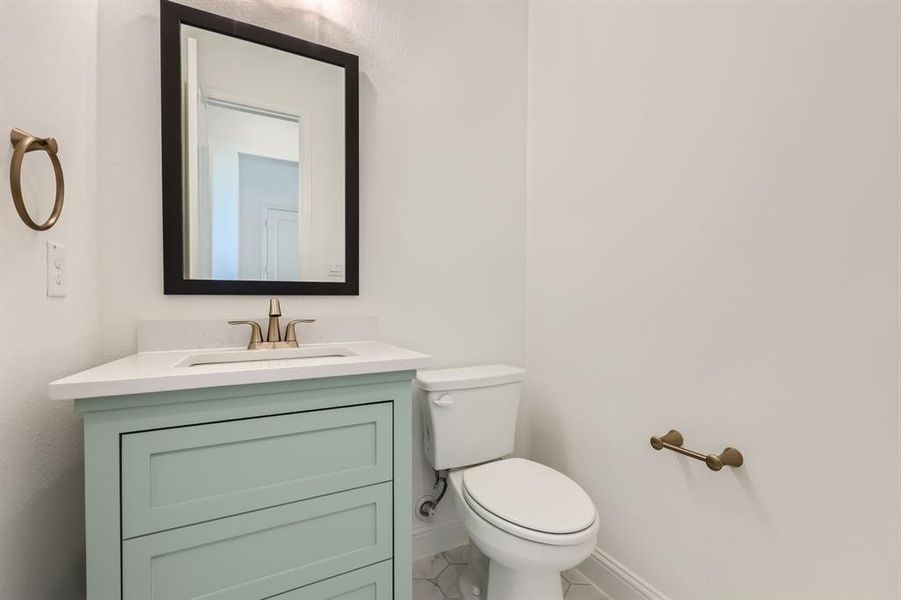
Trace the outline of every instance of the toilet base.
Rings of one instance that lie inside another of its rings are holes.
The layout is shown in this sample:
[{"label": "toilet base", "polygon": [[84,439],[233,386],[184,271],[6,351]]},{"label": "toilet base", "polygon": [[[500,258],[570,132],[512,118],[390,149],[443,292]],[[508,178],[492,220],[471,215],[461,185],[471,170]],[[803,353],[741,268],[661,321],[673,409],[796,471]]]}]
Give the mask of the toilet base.
[{"label": "toilet base", "polygon": [[492,560],[489,567],[488,588],[488,595],[491,600],[563,600],[563,593],[560,581],[560,573],[556,571],[534,571],[514,570]]},{"label": "toilet base", "polygon": [[480,595],[476,596],[473,592],[473,576],[471,567],[467,565],[462,571],[459,577],[458,583],[461,594],[462,600],[487,600],[487,590],[480,590]]},{"label": "toilet base", "polygon": [[[488,589],[479,588],[479,595],[475,595],[474,580],[471,566],[467,566],[462,571],[458,580],[459,589],[463,600],[488,600]],[[556,589],[551,592],[552,596],[521,596],[524,598],[542,598],[542,600],[552,600],[563,599],[562,589],[559,582],[559,576],[555,576]],[[518,592],[514,592],[512,597],[519,598]]]}]

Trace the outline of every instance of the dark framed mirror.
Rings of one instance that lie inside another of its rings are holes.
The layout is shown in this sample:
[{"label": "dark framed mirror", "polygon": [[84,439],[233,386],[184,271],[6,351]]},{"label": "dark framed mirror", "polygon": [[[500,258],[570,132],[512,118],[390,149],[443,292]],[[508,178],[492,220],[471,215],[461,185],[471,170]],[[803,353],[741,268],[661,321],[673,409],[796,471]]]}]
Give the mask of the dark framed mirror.
[{"label": "dark framed mirror", "polygon": [[358,57],[348,53],[165,0],[161,0],[162,185],[165,294],[282,294],[357,295],[359,288],[358,89]]}]

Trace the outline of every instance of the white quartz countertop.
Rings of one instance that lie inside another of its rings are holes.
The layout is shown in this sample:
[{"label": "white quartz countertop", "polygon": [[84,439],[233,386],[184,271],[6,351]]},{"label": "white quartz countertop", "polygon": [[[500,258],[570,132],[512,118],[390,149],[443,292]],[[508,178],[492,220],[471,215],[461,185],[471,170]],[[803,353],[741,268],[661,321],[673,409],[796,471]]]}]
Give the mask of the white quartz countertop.
[{"label": "white quartz countertop", "polygon": [[[378,373],[418,369],[427,365],[430,357],[426,354],[374,341],[305,344],[300,347],[314,352],[332,348],[352,352],[353,356],[337,356],[264,360],[183,366],[199,355],[246,352],[241,348],[199,349],[167,351],[140,352],[52,382],[48,387],[51,399],[90,398],[180,390]],[[273,351],[261,351],[260,358],[272,356]]]}]

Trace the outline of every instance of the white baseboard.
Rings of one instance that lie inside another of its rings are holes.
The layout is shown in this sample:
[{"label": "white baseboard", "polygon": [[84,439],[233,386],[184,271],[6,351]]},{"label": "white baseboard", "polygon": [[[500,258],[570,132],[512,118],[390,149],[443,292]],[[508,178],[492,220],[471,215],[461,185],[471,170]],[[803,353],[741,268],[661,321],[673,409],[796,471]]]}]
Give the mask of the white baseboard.
[{"label": "white baseboard", "polygon": [[613,600],[669,600],[665,595],[601,549],[597,547],[590,557],[579,566],[579,570],[596,586]]},{"label": "white baseboard", "polygon": [[455,515],[453,518],[431,523],[415,523],[413,530],[413,559],[415,560],[453,549],[468,543],[468,538],[462,523]]}]

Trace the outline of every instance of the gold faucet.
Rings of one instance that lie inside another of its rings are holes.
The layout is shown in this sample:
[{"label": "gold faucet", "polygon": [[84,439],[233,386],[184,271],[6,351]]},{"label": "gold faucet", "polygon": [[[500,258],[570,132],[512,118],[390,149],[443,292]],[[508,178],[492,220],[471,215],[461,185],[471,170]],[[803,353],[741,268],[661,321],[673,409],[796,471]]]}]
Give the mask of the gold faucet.
[{"label": "gold faucet", "polygon": [[251,326],[251,338],[247,350],[286,348],[298,348],[298,341],[295,328],[298,323],[312,323],[316,319],[297,319],[289,321],[286,326],[284,340],[280,333],[279,318],[281,314],[279,298],[270,298],[268,330],[266,342],[262,338],[262,330],[258,322],[244,320],[228,322],[232,325],[240,325],[245,324]]}]

